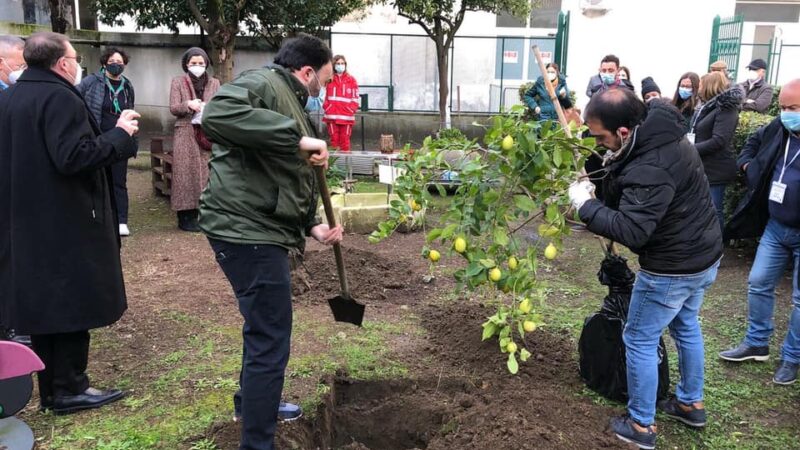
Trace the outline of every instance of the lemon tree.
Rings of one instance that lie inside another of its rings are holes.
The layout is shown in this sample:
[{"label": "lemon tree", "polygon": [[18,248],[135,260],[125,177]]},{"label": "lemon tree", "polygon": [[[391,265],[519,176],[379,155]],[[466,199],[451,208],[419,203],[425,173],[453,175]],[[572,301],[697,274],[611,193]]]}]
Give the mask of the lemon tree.
[{"label": "lemon tree", "polygon": [[[401,199],[391,202],[390,219],[380,224],[370,237],[373,242],[386,238],[418,208],[425,209],[432,200],[432,191],[446,196],[445,188],[440,184],[444,174],[457,174],[459,183],[448,207],[434,227],[426,230],[426,242],[421,255],[434,263],[447,256],[463,259],[463,267],[455,271],[454,276],[460,287],[479,292],[481,299],[496,304],[496,310],[482,326],[483,340],[497,339],[500,351],[508,354],[507,368],[514,374],[518,371],[518,360],[525,361],[532,355],[525,345],[525,336],[542,326],[542,317],[537,308],[545,301],[546,289],[537,276],[537,268],[543,258],[556,258],[564,236],[569,233],[566,216],[571,213],[567,191],[594,146],[594,139],[571,138],[556,122],[535,123],[522,120],[523,108],[515,107],[509,114],[493,117],[482,141],[459,138],[425,139],[421,149],[407,156],[401,166],[406,172],[396,180],[395,191]],[[540,237],[534,244],[526,244],[520,234],[524,227],[536,220],[542,222],[537,231]]]}]

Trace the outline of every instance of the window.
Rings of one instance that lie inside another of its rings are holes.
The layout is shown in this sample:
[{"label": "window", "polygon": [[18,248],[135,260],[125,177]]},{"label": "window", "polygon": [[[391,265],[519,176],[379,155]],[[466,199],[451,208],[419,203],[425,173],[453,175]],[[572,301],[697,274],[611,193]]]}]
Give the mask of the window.
[{"label": "window", "polygon": [[[562,0],[539,0],[539,8],[532,8],[530,17],[526,20],[521,20],[505,12],[501,12],[497,14],[496,23],[496,27],[517,28],[524,28],[529,26],[531,28],[558,28],[558,16],[561,10]],[[533,0],[532,5],[537,2]]]},{"label": "window", "polygon": [[752,1],[748,2],[736,2],[735,14],[744,16],[745,21],[751,22],[797,23],[800,19],[800,3],[791,4],[787,3],[772,3]]}]

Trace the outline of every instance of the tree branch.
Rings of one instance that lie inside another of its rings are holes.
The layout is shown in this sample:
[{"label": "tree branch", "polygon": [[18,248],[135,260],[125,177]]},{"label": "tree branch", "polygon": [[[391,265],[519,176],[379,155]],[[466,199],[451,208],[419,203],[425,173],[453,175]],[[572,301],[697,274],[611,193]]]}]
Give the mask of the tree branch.
[{"label": "tree branch", "polygon": [[435,40],[435,36],[428,26],[421,20],[404,13],[402,11],[398,11],[398,16],[404,17],[408,19],[410,23],[414,23],[419,25],[423,28],[426,33],[430,38]]},{"label": "tree branch", "polygon": [[203,16],[198,6],[197,5],[196,0],[187,0],[188,5],[191,12],[200,27],[210,34],[210,27],[209,23]]}]

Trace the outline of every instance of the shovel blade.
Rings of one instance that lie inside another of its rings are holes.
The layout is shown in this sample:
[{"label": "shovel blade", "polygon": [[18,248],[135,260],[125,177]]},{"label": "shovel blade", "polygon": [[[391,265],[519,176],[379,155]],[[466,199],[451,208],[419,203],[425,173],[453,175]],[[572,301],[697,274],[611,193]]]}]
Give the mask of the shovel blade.
[{"label": "shovel blade", "polygon": [[357,302],[351,298],[340,295],[333,298],[328,299],[329,305],[337,322],[341,322],[350,323],[357,326],[361,326],[362,324],[365,310],[365,305]]}]

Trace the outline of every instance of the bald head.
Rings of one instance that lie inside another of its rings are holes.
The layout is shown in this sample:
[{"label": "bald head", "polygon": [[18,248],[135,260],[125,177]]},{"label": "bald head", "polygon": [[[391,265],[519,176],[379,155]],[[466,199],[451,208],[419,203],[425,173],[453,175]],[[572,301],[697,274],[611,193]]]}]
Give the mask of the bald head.
[{"label": "bald head", "polygon": [[24,51],[24,57],[29,66],[44,69],[51,69],[67,52],[69,44],[69,39],[62,34],[49,32],[42,32],[31,35],[27,40]]},{"label": "bald head", "polygon": [[800,112],[800,79],[794,79],[784,85],[781,89],[779,97],[779,103],[781,111]]}]

